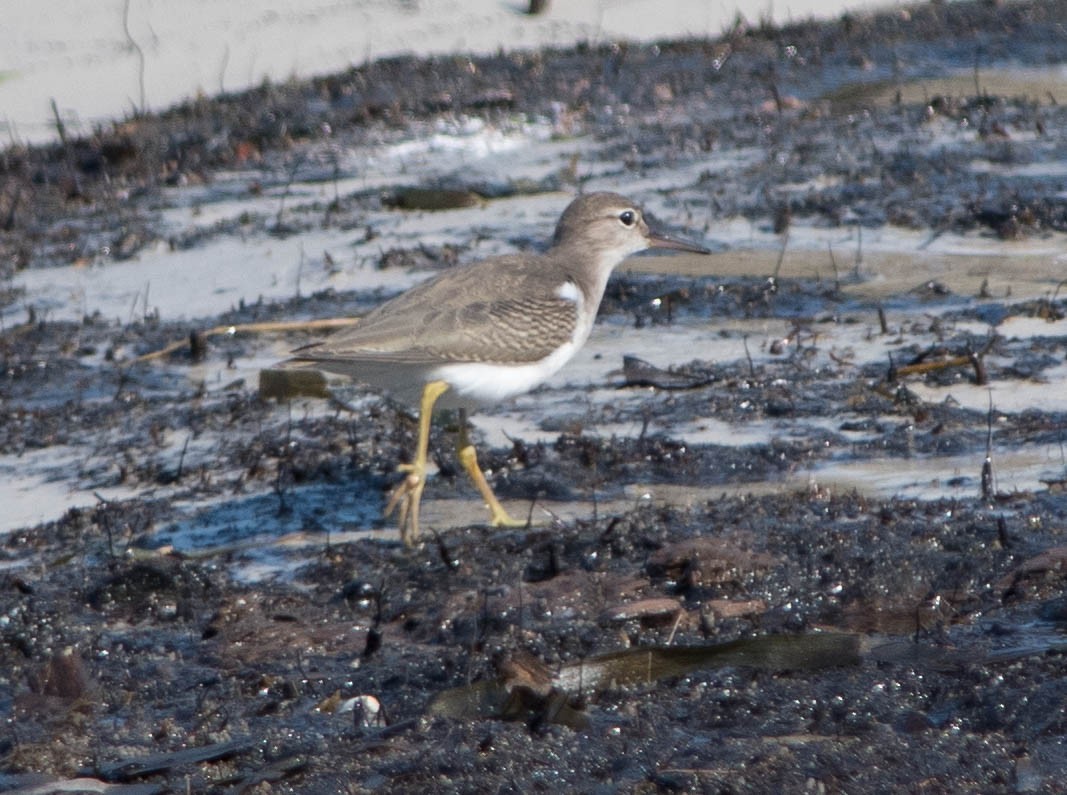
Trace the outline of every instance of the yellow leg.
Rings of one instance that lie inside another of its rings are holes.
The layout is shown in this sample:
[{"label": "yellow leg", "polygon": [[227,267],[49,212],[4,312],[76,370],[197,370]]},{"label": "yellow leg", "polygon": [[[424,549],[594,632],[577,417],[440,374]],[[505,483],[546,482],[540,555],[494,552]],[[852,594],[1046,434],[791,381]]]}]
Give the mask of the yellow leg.
[{"label": "yellow leg", "polygon": [[419,510],[425,479],[431,419],[435,403],[450,387],[445,381],[432,381],[424,387],[420,405],[419,430],[414,460],[409,464],[403,464],[398,467],[398,471],[407,473],[405,479],[393,490],[384,513],[388,516],[399,507],[398,521],[401,538],[406,546],[413,546],[419,534]]},{"label": "yellow leg", "polygon": [[529,523],[525,520],[516,520],[509,515],[495,496],[478,464],[474,446],[470,443],[467,433],[467,423],[466,412],[460,411],[459,420],[460,424],[457,440],[457,458],[478,490],[491,513],[491,525],[497,527],[524,527]]}]

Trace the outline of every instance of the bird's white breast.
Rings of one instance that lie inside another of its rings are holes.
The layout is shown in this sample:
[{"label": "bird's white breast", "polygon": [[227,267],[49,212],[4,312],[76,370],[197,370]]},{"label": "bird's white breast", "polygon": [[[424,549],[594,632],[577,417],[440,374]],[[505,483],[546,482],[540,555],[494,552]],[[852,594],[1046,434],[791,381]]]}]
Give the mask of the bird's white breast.
[{"label": "bird's white breast", "polygon": [[536,362],[517,365],[505,365],[476,362],[448,364],[437,367],[428,380],[443,380],[450,384],[454,397],[475,403],[490,404],[527,392],[542,383],[556,372],[572,357],[579,346],[572,341],[565,344],[548,356]]}]

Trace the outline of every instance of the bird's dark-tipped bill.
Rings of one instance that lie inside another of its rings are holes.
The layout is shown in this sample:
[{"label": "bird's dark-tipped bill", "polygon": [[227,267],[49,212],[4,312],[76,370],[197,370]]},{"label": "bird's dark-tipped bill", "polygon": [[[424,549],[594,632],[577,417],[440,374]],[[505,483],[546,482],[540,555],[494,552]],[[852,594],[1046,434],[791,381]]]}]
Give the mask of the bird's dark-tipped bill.
[{"label": "bird's dark-tipped bill", "polygon": [[650,248],[675,250],[700,254],[709,254],[713,253],[709,249],[694,243],[654,232],[650,232],[648,239]]}]

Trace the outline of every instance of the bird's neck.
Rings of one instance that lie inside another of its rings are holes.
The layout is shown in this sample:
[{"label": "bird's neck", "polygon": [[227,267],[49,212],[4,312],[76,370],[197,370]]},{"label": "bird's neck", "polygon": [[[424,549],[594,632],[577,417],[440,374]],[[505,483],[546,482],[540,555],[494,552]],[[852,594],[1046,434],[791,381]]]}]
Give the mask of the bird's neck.
[{"label": "bird's neck", "polygon": [[569,247],[560,247],[553,253],[564,261],[572,278],[582,291],[585,305],[591,313],[595,315],[606,288],[607,282],[612,272],[625,258],[616,252],[608,251],[603,253],[598,257],[591,257],[588,249]]}]

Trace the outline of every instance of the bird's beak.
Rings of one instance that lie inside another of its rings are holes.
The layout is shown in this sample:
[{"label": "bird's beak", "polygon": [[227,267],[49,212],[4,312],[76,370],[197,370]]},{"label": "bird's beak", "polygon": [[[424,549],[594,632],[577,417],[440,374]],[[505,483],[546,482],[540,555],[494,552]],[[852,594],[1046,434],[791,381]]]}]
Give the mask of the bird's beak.
[{"label": "bird's beak", "polygon": [[656,248],[669,249],[700,254],[712,254],[710,250],[700,245],[655,232],[650,231],[648,235],[648,244],[650,248]]}]

